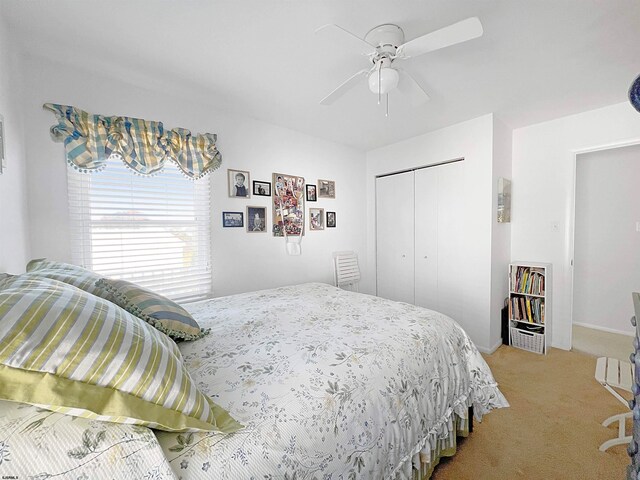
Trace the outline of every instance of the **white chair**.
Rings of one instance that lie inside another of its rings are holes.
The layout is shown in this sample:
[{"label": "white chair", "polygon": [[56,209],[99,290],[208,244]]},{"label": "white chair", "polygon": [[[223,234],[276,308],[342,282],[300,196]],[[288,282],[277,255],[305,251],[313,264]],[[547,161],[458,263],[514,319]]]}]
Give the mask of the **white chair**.
[{"label": "white chair", "polygon": [[334,260],[334,280],[335,286],[345,289],[345,288],[358,291],[358,283],[360,279],[360,270],[359,270],[357,254],[352,251],[347,251],[345,252],[334,252],[333,256]]},{"label": "white chair", "polygon": [[[628,409],[629,405],[628,401],[617,392],[613,387],[619,388],[628,392],[632,392],[633,374],[633,365],[630,363],[607,357],[601,357],[597,359],[595,375],[596,380],[601,384]],[[626,434],[626,419],[632,417],[632,412],[630,411],[625,413],[614,415],[606,419],[602,424],[605,428],[617,421],[618,423],[618,437],[604,442],[599,448],[600,451],[604,451],[613,446],[626,444],[631,441],[632,436]]]}]

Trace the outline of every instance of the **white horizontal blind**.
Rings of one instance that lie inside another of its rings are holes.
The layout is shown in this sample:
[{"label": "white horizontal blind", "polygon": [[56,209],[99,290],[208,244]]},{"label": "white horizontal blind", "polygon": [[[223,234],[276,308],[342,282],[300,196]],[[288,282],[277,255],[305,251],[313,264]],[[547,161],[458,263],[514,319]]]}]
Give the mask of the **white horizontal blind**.
[{"label": "white horizontal blind", "polygon": [[210,193],[208,176],[193,182],[187,179],[173,162],[168,161],[160,174],[150,177],[136,175],[117,158],[110,158],[104,171],[84,175],[68,168],[68,186],[74,263],[111,278],[128,280],[175,300],[193,300],[207,297],[211,292],[210,244]]}]

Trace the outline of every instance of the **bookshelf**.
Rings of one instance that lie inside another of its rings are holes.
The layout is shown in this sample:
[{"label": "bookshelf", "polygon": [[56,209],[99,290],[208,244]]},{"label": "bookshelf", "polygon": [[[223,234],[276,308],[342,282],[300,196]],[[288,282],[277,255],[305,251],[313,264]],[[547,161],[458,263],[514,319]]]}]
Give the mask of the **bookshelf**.
[{"label": "bookshelf", "polygon": [[509,267],[509,344],[515,347],[541,354],[546,354],[551,341],[551,264],[547,263],[519,262],[512,262]]}]

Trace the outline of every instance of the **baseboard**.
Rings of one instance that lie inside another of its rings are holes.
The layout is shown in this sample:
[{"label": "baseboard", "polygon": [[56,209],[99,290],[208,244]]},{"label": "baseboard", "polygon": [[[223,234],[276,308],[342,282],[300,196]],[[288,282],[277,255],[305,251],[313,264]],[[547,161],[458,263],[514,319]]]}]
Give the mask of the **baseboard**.
[{"label": "baseboard", "polygon": [[602,331],[609,333],[617,334],[631,337],[635,337],[635,332],[630,332],[622,331],[605,327],[579,322],[573,322],[573,324],[582,327]]},{"label": "baseboard", "polygon": [[483,347],[477,346],[478,350],[482,353],[487,354],[493,354],[502,344],[502,338],[499,338],[498,340],[491,348],[487,349]]}]

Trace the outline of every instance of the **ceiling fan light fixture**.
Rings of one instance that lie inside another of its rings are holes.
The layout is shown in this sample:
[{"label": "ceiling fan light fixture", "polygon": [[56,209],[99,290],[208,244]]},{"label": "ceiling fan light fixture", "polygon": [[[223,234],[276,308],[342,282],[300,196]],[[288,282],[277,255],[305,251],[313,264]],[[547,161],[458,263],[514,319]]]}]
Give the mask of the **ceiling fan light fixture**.
[{"label": "ceiling fan light fixture", "polygon": [[[396,88],[399,80],[399,75],[396,69],[388,67],[382,67],[378,73],[378,70],[374,71],[369,75],[368,82],[371,92],[378,94],[378,93],[383,95]],[[379,85],[377,84],[379,79]]]}]

